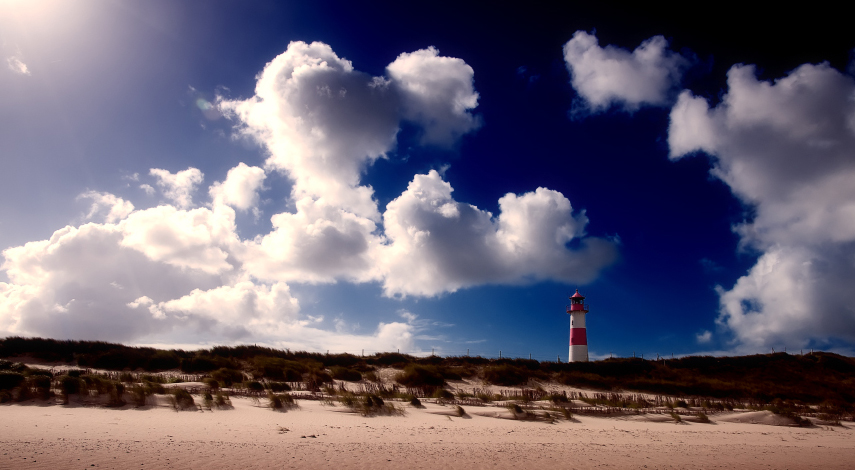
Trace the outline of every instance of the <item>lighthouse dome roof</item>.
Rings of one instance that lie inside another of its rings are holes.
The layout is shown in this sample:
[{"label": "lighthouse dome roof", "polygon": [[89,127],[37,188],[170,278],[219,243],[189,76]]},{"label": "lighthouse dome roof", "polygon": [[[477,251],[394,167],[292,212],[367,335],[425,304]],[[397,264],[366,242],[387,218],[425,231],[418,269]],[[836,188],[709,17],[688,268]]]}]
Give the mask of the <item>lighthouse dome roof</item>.
[{"label": "lighthouse dome roof", "polygon": [[573,299],[584,299],[585,297],[580,294],[577,288],[576,291],[570,298]]}]

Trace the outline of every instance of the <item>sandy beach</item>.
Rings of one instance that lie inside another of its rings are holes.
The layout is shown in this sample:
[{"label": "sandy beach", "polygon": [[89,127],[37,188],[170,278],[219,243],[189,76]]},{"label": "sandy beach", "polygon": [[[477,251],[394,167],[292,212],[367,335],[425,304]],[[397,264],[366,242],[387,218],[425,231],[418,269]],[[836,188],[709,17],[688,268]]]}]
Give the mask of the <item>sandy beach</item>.
[{"label": "sandy beach", "polygon": [[[825,468],[851,468],[855,453],[853,424],[804,428],[762,424],[763,413],[752,415],[715,414],[710,424],[675,422],[651,415],[604,418],[577,415],[570,421],[523,421],[496,417],[499,407],[469,407],[465,417],[451,416],[453,407],[427,403],[423,410],[404,405],[405,415],[366,417],[316,401],[300,400],[298,409],[280,413],[248,398],[232,398],[234,409],[178,412],[166,406],[110,409],[100,407],[45,405],[38,402],[0,406],[0,469],[168,468],[203,469],[294,468],[376,469],[380,468],[451,469],[556,468]],[[741,416],[745,422],[728,422]]]}]

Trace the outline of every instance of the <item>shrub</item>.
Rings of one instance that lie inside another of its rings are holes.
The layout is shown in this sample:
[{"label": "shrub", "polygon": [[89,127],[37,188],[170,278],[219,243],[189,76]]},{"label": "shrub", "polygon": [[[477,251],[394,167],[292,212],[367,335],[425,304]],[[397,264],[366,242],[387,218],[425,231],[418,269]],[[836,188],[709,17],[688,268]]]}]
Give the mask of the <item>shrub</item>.
[{"label": "shrub", "polygon": [[172,395],[173,401],[173,405],[176,411],[181,410],[196,410],[195,402],[191,394],[187,391],[181,388],[175,388],[170,391]]},{"label": "shrub", "polygon": [[125,387],[123,383],[117,382],[112,384],[108,391],[109,395],[109,399],[107,405],[113,407],[123,406],[125,403],[123,396],[124,395]]},{"label": "shrub", "polygon": [[223,386],[229,387],[236,383],[242,382],[244,380],[244,376],[242,372],[238,370],[226,368],[221,368],[211,373],[211,378],[215,380]]},{"label": "shrub", "polygon": [[445,385],[445,380],[435,366],[425,366],[414,364],[410,364],[405,367],[403,371],[395,376],[395,380],[402,385],[409,387],[418,387],[433,386],[440,387]]},{"label": "shrub", "polygon": [[279,411],[289,410],[297,407],[297,403],[294,399],[290,394],[286,393],[279,395],[269,392],[267,395],[267,399],[269,400],[270,408],[274,410],[281,410]]},{"label": "shrub", "polygon": [[205,378],[201,381],[206,385],[207,385],[209,389],[213,390],[217,390],[221,387],[218,381],[214,379],[209,377],[210,378]]},{"label": "shrub", "polygon": [[131,373],[125,372],[124,372],[119,375],[119,380],[122,382],[127,383],[131,383],[136,381],[134,377]]},{"label": "shrub", "polygon": [[710,419],[709,418],[705,413],[701,412],[699,412],[698,415],[698,421],[701,423],[710,423]]},{"label": "shrub", "polygon": [[376,373],[373,371],[369,371],[364,374],[363,373],[363,378],[368,381],[375,382],[379,382],[380,380]]},{"label": "shrub", "polygon": [[333,378],[329,374],[322,370],[318,369],[316,369],[309,371],[306,378],[306,382],[311,386],[317,387],[325,383],[333,383]]},{"label": "shrub", "polygon": [[670,412],[672,418],[673,418],[676,423],[681,423],[682,421],[682,419],[678,413],[672,411],[671,414]]},{"label": "shrub", "polygon": [[130,392],[132,401],[135,406],[140,407],[145,406],[147,402],[147,398],[149,394],[147,388],[143,385],[132,385],[129,390]]},{"label": "shrub", "polygon": [[18,372],[1,371],[0,374],[0,390],[10,390],[19,386],[25,379],[24,375]]},{"label": "shrub", "polygon": [[459,405],[455,405],[455,414],[459,417],[464,417],[466,414],[465,410],[460,406]]},{"label": "shrub", "polygon": [[442,388],[437,388],[432,395],[432,398],[435,398],[441,400],[450,400],[454,399],[454,397],[452,393]]},{"label": "shrub", "polygon": [[284,392],[291,391],[291,388],[289,384],[284,382],[266,382],[268,389],[274,392]]},{"label": "shrub", "polygon": [[503,364],[484,367],[483,373],[485,382],[497,385],[510,386],[525,384],[529,379],[534,377],[538,374],[530,369],[521,367],[514,366],[509,364]]},{"label": "shrub", "polygon": [[24,387],[31,389],[35,392],[35,397],[45,400],[51,397],[51,378],[43,375],[35,375],[27,378]]},{"label": "shrub", "polygon": [[411,396],[409,400],[410,405],[417,408],[422,408],[423,406],[420,400],[415,396]]},{"label": "shrub", "polygon": [[339,395],[339,400],[343,405],[348,407],[353,411],[358,412],[364,416],[381,415],[404,415],[403,409],[396,407],[392,404],[385,403],[383,399],[375,394],[368,394],[362,397],[358,397],[350,393]]},{"label": "shrub", "polygon": [[69,395],[74,394],[78,394],[80,391],[80,379],[72,376],[65,375],[59,377],[57,381],[63,398],[63,404],[68,404]]},{"label": "shrub", "polygon": [[231,408],[231,404],[228,395],[218,392],[214,398],[214,403],[217,408],[222,409]]},{"label": "shrub", "polygon": [[260,382],[256,381],[248,381],[250,382],[245,382],[244,384],[247,390],[258,393],[262,392],[264,389],[263,385]]},{"label": "shrub", "polygon": [[330,368],[332,378],[338,380],[342,380],[346,381],[355,382],[362,380],[362,374],[354,369],[350,369],[345,367],[338,366],[334,366]]}]

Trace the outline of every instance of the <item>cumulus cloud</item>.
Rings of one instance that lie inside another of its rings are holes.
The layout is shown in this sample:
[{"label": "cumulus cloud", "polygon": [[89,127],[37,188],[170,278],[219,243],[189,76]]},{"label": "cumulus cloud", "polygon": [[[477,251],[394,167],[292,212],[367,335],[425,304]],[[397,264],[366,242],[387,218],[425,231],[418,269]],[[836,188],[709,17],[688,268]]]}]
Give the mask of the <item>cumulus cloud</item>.
[{"label": "cumulus cloud", "polygon": [[7,64],[10,70],[17,74],[24,75],[30,75],[30,71],[25,63],[21,61],[21,59],[16,56],[12,56],[7,58]]},{"label": "cumulus cloud", "polygon": [[229,170],[225,182],[216,182],[210,188],[209,192],[215,205],[224,204],[244,211],[257,208],[259,197],[258,193],[266,177],[263,168],[249,166],[241,162],[235,167]]},{"label": "cumulus cloud", "polygon": [[[616,246],[612,241],[583,236],[587,218],[583,213],[573,215],[570,202],[560,193],[543,188],[520,196],[508,194],[499,200],[500,214],[495,219],[491,213],[452,199],[452,186],[443,180],[435,170],[426,175],[416,175],[403,194],[388,204],[384,217],[385,232],[390,242],[381,248],[385,291],[387,295],[417,295],[430,296],[474,285],[489,283],[513,284],[548,279],[566,282],[588,282],[616,258]],[[572,251],[566,245],[575,238],[581,238],[581,247]]]},{"label": "cumulus cloud", "polygon": [[244,263],[248,270],[261,278],[273,280],[311,282],[334,282],[337,278],[360,282],[372,280],[378,277],[375,266],[378,248],[382,242],[382,238],[374,233],[377,227],[373,221],[328,204],[324,201],[305,197],[296,202],[296,212],[275,214],[271,219],[274,230],[259,239],[247,242],[247,250]]},{"label": "cumulus cloud", "polygon": [[163,169],[151,169],[149,174],[157,178],[157,185],[163,189],[164,196],[175,203],[179,207],[185,209],[193,206],[192,195],[196,188],[203,180],[204,176],[200,170],[191,167],[185,170],[173,173]]},{"label": "cumulus cloud", "polygon": [[411,53],[403,53],[386,68],[392,84],[401,92],[404,118],[419,124],[424,128],[423,142],[447,146],[451,145],[462,135],[479,127],[481,121],[470,113],[477,105],[479,96],[474,87],[474,71],[463,59],[439,56],[439,52],[434,46]]},{"label": "cumulus cloud", "polygon": [[355,70],[350,62],[337,56],[327,44],[292,42],[286,51],[267,64],[259,76],[254,97],[240,101],[221,100],[220,107],[241,123],[240,131],[263,145],[270,154],[266,164],[273,169],[284,171],[294,180],[293,195],[296,200],[305,197],[322,198],[328,203],[364,217],[375,219],[379,217],[371,188],[359,185],[360,175],[367,164],[385,155],[394,144],[399,122],[397,97],[382,83],[378,85],[373,77]]},{"label": "cumulus cloud", "polygon": [[707,153],[713,160],[712,173],[730,186],[733,193],[754,210],[751,218],[735,228],[745,247],[761,251],[757,264],[729,290],[721,289],[721,313],[718,322],[732,331],[739,345],[754,351],[772,345],[806,346],[811,341],[826,341],[833,338],[855,339],[855,291],[844,286],[855,285],[855,101],[855,81],[826,64],[807,64],[772,82],[757,80],[753,66],[737,65],[728,72],[728,90],[718,105],[711,108],[707,101],[684,90],[672,111],[668,138],[672,160],[698,151]]},{"label": "cumulus cloud", "polygon": [[221,109],[240,122],[240,132],[262,144],[270,154],[266,163],[268,167],[286,172],[294,180],[293,195],[295,200],[311,197],[372,220],[380,219],[371,187],[360,185],[361,174],[367,166],[393,149],[401,120],[409,119],[425,128],[424,141],[446,144],[477,127],[477,119],[469,113],[477,104],[477,94],[474,90],[472,69],[460,59],[439,56],[435,47],[403,55],[387,67],[389,77],[373,77],[355,69],[350,61],[337,56],[330,46],[319,42],[292,42],[286,51],[267,64],[259,76],[254,97],[246,100],[219,100]]},{"label": "cumulus cloud", "polygon": [[128,216],[134,209],[133,204],[118,197],[112,194],[93,191],[87,191],[78,196],[78,199],[91,199],[92,203],[89,211],[84,218],[91,220],[97,216],[101,217],[108,223],[114,223]]},{"label": "cumulus cloud", "polygon": [[680,55],[669,50],[667,40],[661,36],[656,36],[646,40],[632,52],[613,46],[600,47],[596,36],[583,31],[577,31],[564,46],[564,59],[571,76],[571,84],[590,109],[595,112],[604,110],[614,105],[620,105],[630,111],[636,110],[642,106],[668,106],[672,99],[671,93],[679,83],[683,72],[689,64],[688,60]]}]

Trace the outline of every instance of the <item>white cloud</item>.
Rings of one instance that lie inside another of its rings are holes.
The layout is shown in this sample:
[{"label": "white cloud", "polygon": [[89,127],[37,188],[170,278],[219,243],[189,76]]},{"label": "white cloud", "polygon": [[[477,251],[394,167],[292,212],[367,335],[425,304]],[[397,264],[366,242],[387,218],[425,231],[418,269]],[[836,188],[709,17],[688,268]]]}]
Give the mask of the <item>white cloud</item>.
[{"label": "white cloud", "polygon": [[295,181],[292,193],[295,200],[306,197],[323,198],[327,203],[358,215],[376,220],[379,216],[371,188],[359,185],[360,175],[366,165],[386,154],[393,147],[398,129],[398,98],[387,87],[374,85],[373,77],[355,70],[350,62],[337,56],[327,44],[292,42],[286,51],[267,64],[259,76],[254,97],[243,101],[220,101],[220,107],[231,117],[239,119],[241,132],[262,144],[270,154],[266,164],[271,168],[286,172]]},{"label": "white cloud", "polygon": [[703,332],[696,334],[696,339],[697,343],[702,344],[707,344],[711,342],[712,338],[712,332],[708,330],[704,330]]},{"label": "white cloud", "polygon": [[672,89],[679,84],[683,71],[689,63],[684,57],[667,49],[669,43],[663,36],[655,36],[645,41],[632,52],[613,46],[600,47],[596,36],[583,31],[577,31],[571,40],[564,45],[564,59],[571,76],[571,85],[593,111],[602,111],[613,105],[621,105],[630,112],[645,105],[664,106],[670,104]]},{"label": "white cloud", "polygon": [[279,213],[271,218],[274,230],[259,239],[246,243],[247,250],[244,262],[247,269],[260,278],[273,280],[307,282],[332,282],[340,278],[360,282],[376,279],[379,275],[375,267],[378,246],[382,243],[382,239],[373,233],[377,227],[373,221],[328,204],[324,201],[305,197],[296,202],[296,213]]},{"label": "white cloud", "polygon": [[147,184],[142,184],[138,187],[141,189],[146,193],[146,195],[150,196],[154,195],[156,191],[151,185]]},{"label": "white cloud", "polygon": [[718,322],[731,330],[740,346],[755,351],[774,345],[806,346],[809,341],[826,341],[832,338],[855,339],[855,292],[847,286],[855,285],[855,127],[855,80],[824,64],[805,64],[774,82],[756,80],[754,66],[736,65],[728,72],[728,90],[719,105],[711,108],[705,100],[683,91],[671,114],[669,141],[673,160],[698,150],[708,153],[713,161],[712,173],[730,186],[734,194],[755,210],[751,218],[735,228],[745,246],[762,251],[756,265],[729,290],[721,289],[721,313]]},{"label": "white cloud", "polygon": [[[583,238],[587,217],[583,214],[573,215],[570,203],[561,193],[542,188],[519,196],[508,194],[499,200],[501,213],[494,219],[492,214],[471,205],[455,201],[451,196],[452,188],[435,170],[426,175],[416,175],[403,194],[388,204],[384,217],[385,232],[390,243],[380,248],[386,295],[414,295],[431,296],[444,292],[452,292],[464,287],[488,283],[514,284],[547,279],[569,282],[588,282],[616,258],[616,246],[610,241],[591,237]],[[571,251],[566,245],[575,237],[582,238],[582,247]]]},{"label": "white cloud", "polygon": [[235,261],[229,261],[230,251],[238,247],[240,242],[235,232],[234,211],[227,207],[220,207],[215,210],[200,208],[187,211],[177,209],[172,206],[162,205],[147,210],[135,212],[119,223],[123,233],[120,245],[143,252],[148,258],[178,267],[199,270],[212,274],[221,274],[233,270]]},{"label": "white cloud", "polygon": [[258,193],[265,179],[264,170],[258,167],[252,167],[241,162],[235,167],[229,170],[225,182],[217,182],[212,185],[209,191],[214,205],[223,204],[245,211],[257,207],[259,197]]},{"label": "white cloud", "polygon": [[23,75],[29,75],[31,74],[26,64],[20,60],[17,56],[12,56],[7,58],[7,64],[10,70],[18,74]]},{"label": "white cloud", "polygon": [[132,203],[109,193],[104,193],[93,191],[88,191],[78,196],[78,199],[92,199],[92,204],[89,211],[85,217],[88,221],[97,216],[101,216],[108,223],[114,223],[128,216],[135,209]]},{"label": "white cloud", "polygon": [[164,195],[182,209],[193,207],[192,194],[195,190],[197,185],[202,182],[204,176],[200,170],[191,167],[187,169],[173,174],[166,170],[160,169],[151,169],[149,173],[157,178],[157,185],[163,188]]},{"label": "white cloud", "polygon": [[461,59],[439,56],[439,52],[434,46],[411,53],[403,53],[387,67],[391,82],[403,95],[403,114],[406,119],[419,123],[424,129],[422,142],[450,146],[462,135],[480,127],[480,121],[470,113],[477,105],[479,96],[474,87],[474,70]]}]

